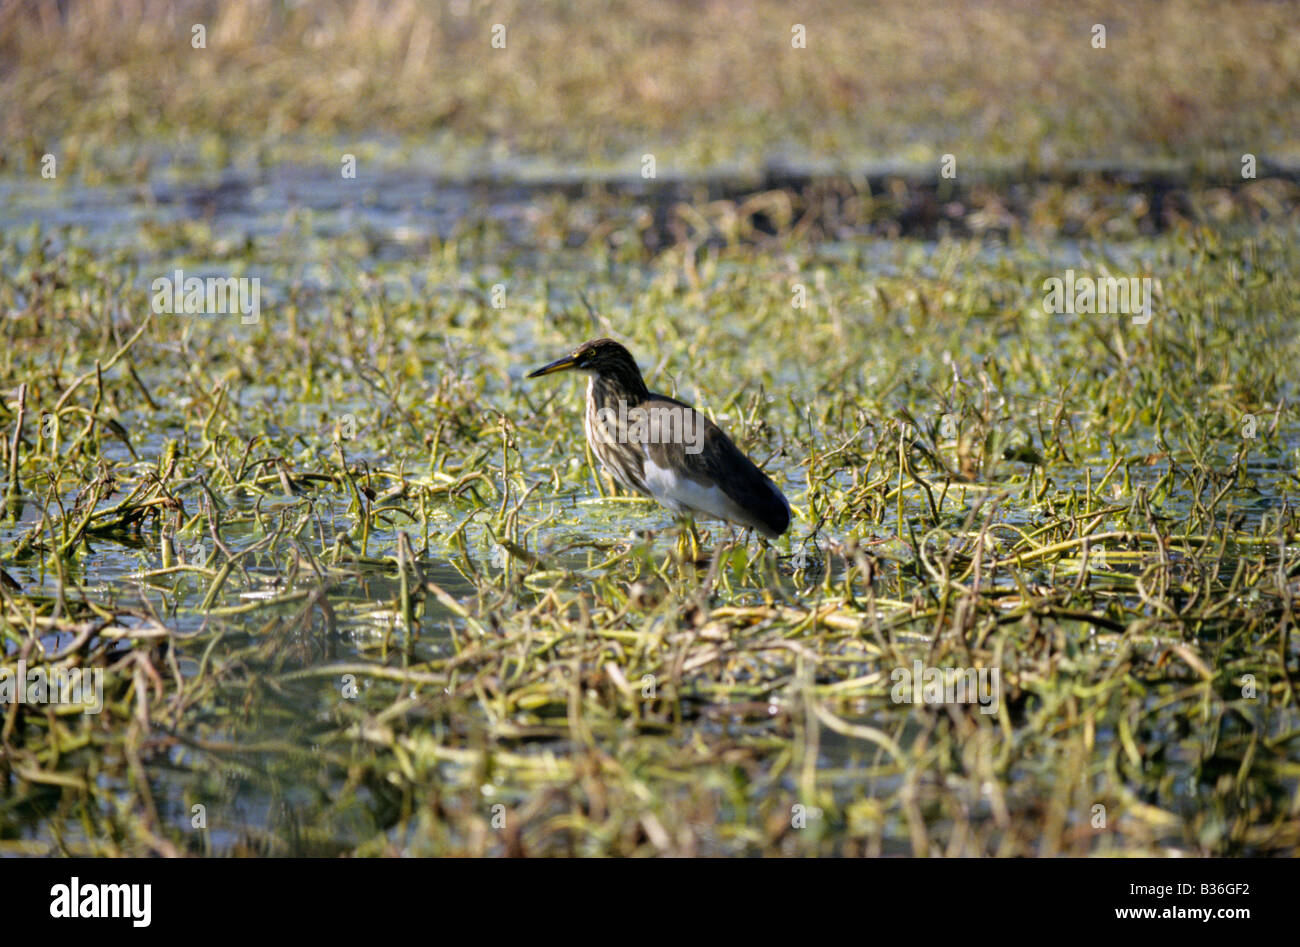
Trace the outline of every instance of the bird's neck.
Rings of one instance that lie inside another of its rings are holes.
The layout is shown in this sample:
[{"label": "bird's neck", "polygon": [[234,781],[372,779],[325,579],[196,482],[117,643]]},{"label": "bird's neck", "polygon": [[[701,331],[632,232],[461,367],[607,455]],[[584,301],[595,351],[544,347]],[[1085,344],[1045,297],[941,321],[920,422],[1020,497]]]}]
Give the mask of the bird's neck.
[{"label": "bird's neck", "polygon": [[596,410],[608,408],[617,412],[620,401],[629,409],[637,406],[649,398],[649,392],[638,377],[634,386],[630,381],[616,378],[605,374],[592,374],[589,379],[587,393],[588,400]]}]

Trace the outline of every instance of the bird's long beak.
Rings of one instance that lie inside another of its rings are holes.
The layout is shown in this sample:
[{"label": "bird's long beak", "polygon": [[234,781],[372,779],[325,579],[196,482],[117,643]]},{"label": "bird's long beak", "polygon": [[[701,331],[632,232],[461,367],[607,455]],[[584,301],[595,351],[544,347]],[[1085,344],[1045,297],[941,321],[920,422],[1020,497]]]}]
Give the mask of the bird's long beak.
[{"label": "bird's long beak", "polygon": [[576,367],[577,361],[573,354],[559,359],[528,374],[526,377],[531,378],[539,377],[561,371],[572,369]]}]

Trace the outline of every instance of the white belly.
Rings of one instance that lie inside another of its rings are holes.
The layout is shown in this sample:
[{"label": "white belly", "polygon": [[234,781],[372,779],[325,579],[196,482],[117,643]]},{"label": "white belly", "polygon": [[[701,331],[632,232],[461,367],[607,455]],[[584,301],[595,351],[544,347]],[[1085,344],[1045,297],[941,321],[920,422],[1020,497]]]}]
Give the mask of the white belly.
[{"label": "white belly", "polygon": [[677,476],[669,469],[660,467],[647,457],[644,467],[645,482],[653,497],[674,513],[694,512],[730,521],[742,525],[758,525],[717,486],[705,486],[691,479]]}]

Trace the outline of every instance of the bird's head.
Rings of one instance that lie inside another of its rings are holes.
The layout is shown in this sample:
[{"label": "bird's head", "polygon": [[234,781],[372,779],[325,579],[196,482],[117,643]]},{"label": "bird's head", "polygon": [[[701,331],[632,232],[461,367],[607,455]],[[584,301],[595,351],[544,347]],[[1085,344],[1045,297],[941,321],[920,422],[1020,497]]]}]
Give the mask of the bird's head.
[{"label": "bird's head", "polygon": [[527,377],[534,378],[565,370],[575,370],[594,375],[604,376],[620,382],[630,391],[643,391],[645,386],[639,370],[630,352],[621,344],[611,339],[603,338],[588,341],[577,347],[573,352],[530,373]]}]

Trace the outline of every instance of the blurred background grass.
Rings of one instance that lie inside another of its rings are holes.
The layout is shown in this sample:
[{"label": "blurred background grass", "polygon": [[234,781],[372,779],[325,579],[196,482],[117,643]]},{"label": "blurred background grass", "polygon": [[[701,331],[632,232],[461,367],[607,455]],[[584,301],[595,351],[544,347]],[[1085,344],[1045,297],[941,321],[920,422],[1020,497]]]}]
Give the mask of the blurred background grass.
[{"label": "blurred background grass", "polygon": [[[372,0],[137,3],[4,3],[0,8],[0,101],[7,142],[5,161],[30,167],[47,151],[91,175],[142,163],[140,144],[191,151],[219,167],[241,148],[264,156],[291,143],[364,136],[429,143],[450,159],[490,146],[513,157],[543,156],[560,167],[612,165],[637,173],[641,153],[656,153],[660,174],[779,162],[841,165],[924,164],[954,153],[963,172],[997,165],[1038,169],[1097,162],[1237,172],[1242,152],[1290,165],[1300,157],[1300,40],[1294,4],[1269,2],[998,3],[886,0],[878,3],[670,2],[378,2]],[[792,25],[806,27],[807,49],[792,49]],[[491,48],[493,24],[506,26],[506,49]],[[1106,26],[1106,49],[1093,48],[1093,24]],[[206,28],[206,49],[191,47],[193,25]]]}]

